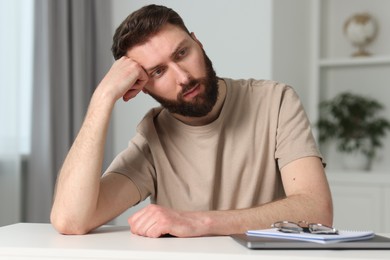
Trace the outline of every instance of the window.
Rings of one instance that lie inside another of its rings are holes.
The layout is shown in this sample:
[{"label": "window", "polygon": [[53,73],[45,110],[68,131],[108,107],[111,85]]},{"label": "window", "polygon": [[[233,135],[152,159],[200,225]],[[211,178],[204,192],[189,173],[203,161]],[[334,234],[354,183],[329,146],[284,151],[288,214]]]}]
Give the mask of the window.
[{"label": "window", "polygon": [[21,163],[23,156],[30,153],[31,112],[32,98],[33,24],[33,0],[14,0],[12,1],[1,1],[0,6],[0,31],[1,35],[0,46],[0,163],[0,226],[20,222],[22,217],[21,205],[22,201],[22,195],[21,181],[23,177],[21,171]]},{"label": "window", "polygon": [[0,129],[1,153],[6,153],[9,149],[18,151],[22,154],[28,154],[30,149],[30,141],[32,93],[32,73],[33,43],[33,0],[14,0],[12,1],[2,1],[0,11],[0,31],[2,35],[0,43],[0,58],[1,86],[0,105],[1,125]]}]

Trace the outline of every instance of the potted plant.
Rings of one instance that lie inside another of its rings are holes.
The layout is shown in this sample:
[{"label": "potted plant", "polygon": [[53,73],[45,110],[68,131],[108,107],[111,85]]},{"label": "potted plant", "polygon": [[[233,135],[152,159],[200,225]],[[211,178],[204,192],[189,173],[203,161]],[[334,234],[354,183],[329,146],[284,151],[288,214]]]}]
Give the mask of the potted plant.
[{"label": "potted plant", "polygon": [[320,102],[320,117],[317,125],[319,130],[319,142],[323,143],[329,140],[335,140],[337,144],[337,150],[343,153],[351,154],[352,153],[359,153],[364,155],[367,160],[365,170],[369,170],[372,166],[372,162],[376,154],[377,149],[382,146],[382,139],[390,129],[390,122],[377,114],[384,108],[383,105],[374,99],[354,94],[347,92],[343,92],[331,99]]}]

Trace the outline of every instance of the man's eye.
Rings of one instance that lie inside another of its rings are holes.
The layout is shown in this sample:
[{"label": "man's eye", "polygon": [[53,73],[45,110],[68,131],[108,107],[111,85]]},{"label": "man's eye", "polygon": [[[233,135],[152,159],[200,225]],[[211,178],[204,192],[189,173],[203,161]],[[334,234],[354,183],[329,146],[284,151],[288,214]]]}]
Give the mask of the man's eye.
[{"label": "man's eye", "polygon": [[164,71],[164,70],[163,68],[159,68],[155,70],[154,70],[151,75],[151,76],[156,78],[157,76],[157,78],[163,75]]},{"label": "man's eye", "polygon": [[186,49],[183,49],[179,52],[179,56],[184,56],[186,53]]},{"label": "man's eye", "polygon": [[187,48],[185,48],[181,49],[177,54],[177,58],[179,59],[182,58],[187,55]]}]

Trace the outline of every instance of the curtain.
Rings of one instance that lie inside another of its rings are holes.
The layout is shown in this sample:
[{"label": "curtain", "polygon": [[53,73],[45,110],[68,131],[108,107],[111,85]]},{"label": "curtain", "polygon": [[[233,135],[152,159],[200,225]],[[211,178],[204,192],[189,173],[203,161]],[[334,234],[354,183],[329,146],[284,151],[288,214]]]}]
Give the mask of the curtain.
[{"label": "curtain", "polygon": [[[112,61],[110,50],[112,35],[110,1],[78,0],[35,0],[35,21],[34,26],[35,32],[34,58],[31,153],[28,165],[27,177],[25,181],[25,222],[48,222],[52,203],[52,198],[56,177],[67,153],[76,136],[81,125],[91,96],[95,88],[111,65]],[[105,152],[106,165],[112,158],[111,138],[112,134],[110,129]]]}]

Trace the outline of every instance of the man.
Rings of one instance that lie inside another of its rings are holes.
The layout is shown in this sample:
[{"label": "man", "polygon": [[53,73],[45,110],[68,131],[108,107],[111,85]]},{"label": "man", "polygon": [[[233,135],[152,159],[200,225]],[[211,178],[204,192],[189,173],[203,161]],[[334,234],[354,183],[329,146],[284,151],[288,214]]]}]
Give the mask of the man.
[{"label": "man", "polygon": [[[85,120],[59,174],[51,216],[52,223],[59,232],[66,234],[84,234],[114,218],[129,208],[150,196],[152,203],[129,218],[128,222],[133,233],[144,236],[157,237],[166,234],[183,237],[242,233],[250,229],[268,228],[274,222],[281,220],[316,222],[331,226],[333,217],[331,196],[323,168],[323,163],[312,136],[309,123],[297,96],[291,87],[271,81],[221,79],[217,77],[208,58],[195,34],[188,31],[179,15],[171,9],[161,6],[151,5],[142,8],[129,16],[118,28],[114,36],[113,53],[116,60],[93,94]],[[162,107],[151,110],[138,126],[136,135],[131,141],[127,149],[117,156],[101,178],[104,145],[109,122],[114,105],[119,98],[129,101],[141,91],[147,93],[161,103]]]}]

